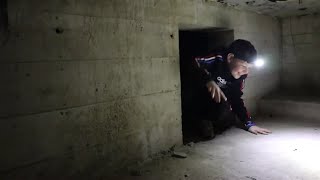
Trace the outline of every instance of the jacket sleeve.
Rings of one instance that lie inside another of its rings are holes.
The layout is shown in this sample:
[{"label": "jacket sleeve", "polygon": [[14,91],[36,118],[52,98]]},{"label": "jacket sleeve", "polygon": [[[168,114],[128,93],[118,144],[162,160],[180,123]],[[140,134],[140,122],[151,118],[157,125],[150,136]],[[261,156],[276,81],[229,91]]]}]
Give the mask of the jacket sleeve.
[{"label": "jacket sleeve", "polygon": [[248,112],[246,106],[245,108],[244,102],[242,98],[243,93],[242,91],[244,87],[244,83],[245,81],[244,79],[234,84],[236,85],[232,88],[231,89],[230,97],[228,99],[230,103],[232,110],[238,117],[243,124],[245,129],[248,130],[250,127],[255,125],[252,121],[252,119]]},{"label": "jacket sleeve", "polygon": [[198,73],[203,84],[205,84],[211,80],[213,78],[211,73],[214,67],[215,60],[221,58],[220,56],[210,55],[208,56],[202,57],[198,57],[194,58],[197,68],[197,73]]}]

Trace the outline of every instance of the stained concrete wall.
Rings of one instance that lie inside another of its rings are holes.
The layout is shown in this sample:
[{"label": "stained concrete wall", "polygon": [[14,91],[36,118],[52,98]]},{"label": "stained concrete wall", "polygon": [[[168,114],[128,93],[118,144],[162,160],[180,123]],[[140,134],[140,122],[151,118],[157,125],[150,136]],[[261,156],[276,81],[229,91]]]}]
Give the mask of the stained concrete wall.
[{"label": "stained concrete wall", "polygon": [[282,19],[282,37],[283,41],[282,50],[283,51],[282,66],[283,67],[281,79],[281,84],[283,88],[294,89],[306,89],[318,91],[320,88],[320,70],[319,72],[320,64],[319,62],[320,56],[319,52],[318,54],[320,43],[320,15],[315,14],[306,16],[292,17]]},{"label": "stained concrete wall", "polygon": [[144,160],[151,155],[182,143],[181,120],[181,108],[178,43],[179,29],[218,27],[234,29],[235,37],[250,40],[268,61],[267,66],[260,70],[253,70],[247,81],[245,92],[245,99],[253,113],[257,99],[277,86],[279,81],[280,26],[277,20],[266,16],[236,10],[213,3],[200,0],[154,0],[120,1],[116,0],[102,1],[69,0],[41,1],[9,0],[8,5],[10,32],[8,43],[0,48],[1,59],[0,74],[1,87],[0,130],[0,139],[2,143],[0,150],[0,170],[5,173],[15,173],[34,172],[36,176],[59,173],[70,174],[96,167],[98,161],[104,165],[104,171],[109,171],[135,160]]}]

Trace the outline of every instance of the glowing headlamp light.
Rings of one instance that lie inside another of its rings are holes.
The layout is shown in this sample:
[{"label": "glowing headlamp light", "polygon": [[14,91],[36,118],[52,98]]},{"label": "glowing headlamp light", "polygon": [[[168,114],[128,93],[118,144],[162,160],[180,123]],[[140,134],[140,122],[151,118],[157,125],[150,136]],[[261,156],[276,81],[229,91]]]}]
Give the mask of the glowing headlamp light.
[{"label": "glowing headlamp light", "polygon": [[253,63],[255,67],[259,67],[258,68],[263,66],[264,64],[264,60],[261,58],[257,58],[259,59],[256,59]]}]

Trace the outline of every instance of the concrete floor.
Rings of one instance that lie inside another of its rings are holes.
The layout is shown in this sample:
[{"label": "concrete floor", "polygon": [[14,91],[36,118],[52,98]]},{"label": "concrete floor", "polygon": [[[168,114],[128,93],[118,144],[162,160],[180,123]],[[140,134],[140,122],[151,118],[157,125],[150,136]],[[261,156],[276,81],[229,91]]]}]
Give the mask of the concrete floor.
[{"label": "concrete floor", "polygon": [[233,128],[218,136],[213,140],[204,142],[196,143],[193,147],[185,146],[179,149],[187,153],[187,158],[181,159],[169,156],[157,159],[145,164],[141,168],[136,167],[133,171],[127,173],[126,179],[169,179],[176,180],[180,179],[201,180],[260,180],[293,180],[291,179],[315,180],[320,179],[320,167],[318,164],[320,161],[319,151],[320,153],[320,122],[315,122],[305,121],[304,119],[260,118],[258,124],[273,131],[271,135],[264,136],[262,135],[254,135],[240,129]]}]

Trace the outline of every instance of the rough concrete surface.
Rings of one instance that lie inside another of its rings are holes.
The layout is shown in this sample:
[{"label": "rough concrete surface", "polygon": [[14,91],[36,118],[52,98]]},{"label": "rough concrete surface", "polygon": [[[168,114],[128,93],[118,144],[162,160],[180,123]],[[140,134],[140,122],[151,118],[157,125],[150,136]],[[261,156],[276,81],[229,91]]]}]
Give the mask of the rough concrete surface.
[{"label": "rough concrete surface", "polygon": [[[72,174],[80,171],[84,171],[98,161],[103,161],[111,169],[133,161],[144,161],[150,156],[175,145],[182,144],[181,101],[179,67],[179,30],[184,29],[222,28],[234,30],[234,37],[246,39],[252,42],[260,53],[268,62],[264,69],[252,71],[247,81],[245,101],[253,115],[255,111],[257,102],[260,97],[278,86],[280,81],[280,67],[281,29],[280,22],[272,17],[215,5],[202,0],[142,0],[128,1],[110,0],[106,1],[68,0],[32,0],[28,1],[18,0],[9,0],[8,5],[9,34],[7,42],[0,47],[0,125],[0,139],[4,143],[0,151],[0,171],[4,173],[29,172],[34,175]],[[256,83],[260,84],[257,89],[253,88]]]},{"label": "rough concrete surface", "polygon": [[319,1],[315,0],[207,0],[205,1],[212,2],[225,6],[230,6],[239,9],[252,11],[257,13],[269,15],[275,17],[279,17],[281,18],[293,16],[300,16],[314,14],[318,13],[320,9],[320,5]]},{"label": "rough concrete surface", "polygon": [[320,56],[318,52],[319,47],[320,43],[320,17],[317,13],[316,15],[310,15],[299,17],[292,17],[286,18],[282,20],[282,50],[283,54],[282,63],[282,68],[281,83],[283,88],[292,89],[302,89],[306,88],[310,89],[314,89],[314,91],[318,91],[320,88],[319,77],[320,79],[319,67],[320,69],[319,60]]},{"label": "rough concrete surface", "polygon": [[259,111],[258,109],[260,115],[271,116],[290,117],[299,119],[316,121],[320,122],[319,110],[320,106],[320,98],[317,92],[313,89],[309,91],[305,89],[283,89],[280,91],[276,91],[262,98],[258,103]]},{"label": "rough concrete surface", "polygon": [[194,147],[185,146],[185,151],[189,156],[184,159],[175,158],[169,156],[165,158],[150,162],[141,167],[137,167],[127,173],[127,178],[125,174],[120,175],[116,178],[130,179],[130,172],[138,171],[141,173],[137,176],[131,176],[131,178],[142,179],[147,179],[198,180],[200,179],[205,180],[311,180],[320,179],[320,167],[317,165],[320,159],[318,155],[320,148],[320,122],[306,122],[302,119],[292,121],[292,118],[280,118],[274,117],[272,118],[259,118],[257,121],[258,124],[273,131],[271,135],[254,135],[240,129],[233,128],[218,136],[214,139],[209,141],[196,143]]}]

